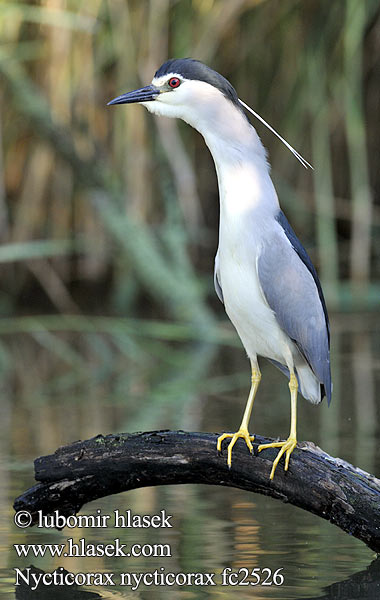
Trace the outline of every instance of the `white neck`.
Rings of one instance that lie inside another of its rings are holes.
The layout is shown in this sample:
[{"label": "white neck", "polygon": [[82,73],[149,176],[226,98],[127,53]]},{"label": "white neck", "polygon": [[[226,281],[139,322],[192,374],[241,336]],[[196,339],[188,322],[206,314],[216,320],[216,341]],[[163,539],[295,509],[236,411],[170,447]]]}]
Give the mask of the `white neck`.
[{"label": "white neck", "polygon": [[221,210],[221,216],[225,212],[254,213],[256,207],[260,207],[260,212],[277,212],[279,208],[277,195],[270,177],[268,164],[265,151],[260,139],[255,130],[249,123],[242,112],[230,101],[225,99],[222,110],[204,115],[197,115],[197,119],[185,119],[202,134],[215,162],[220,196]]}]

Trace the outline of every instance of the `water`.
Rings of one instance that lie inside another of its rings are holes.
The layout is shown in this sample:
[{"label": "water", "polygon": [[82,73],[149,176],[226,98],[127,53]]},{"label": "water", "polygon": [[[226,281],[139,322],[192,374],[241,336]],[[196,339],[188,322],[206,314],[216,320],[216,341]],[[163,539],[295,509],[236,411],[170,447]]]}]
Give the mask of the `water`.
[{"label": "water", "polygon": [[[321,598],[347,600],[380,598],[380,562],[366,546],[323,520],[299,509],[269,498],[234,489],[190,485],[141,489],[105,498],[85,506],[80,514],[94,515],[98,509],[112,518],[116,509],[122,514],[129,510],[138,515],[160,514],[161,509],[171,516],[172,528],[113,528],[18,529],[14,524],[12,504],[15,497],[33,484],[32,463],[36,456],[51,453],[60,445],[102,433],[130,430],[128,422],[152,420],[151,426],[205,431],[232,430],[239,425],[248,389],[249,373],[243,352],[238,349],[220,349],[211,362],[199,393],[175,410],[169,399],[155,407],[143,402],[120,401],[119,394],[96,382],[84,392],[80,385],[52,393],[52,377],[49,371],[49,353],[45,352],[35,360],[44,368],[25,372],[22,384],[4,385],[1,420],[0,539],[1,598],[158,598],[229,598],[233,592],[240,598],[287,599]],[[300,399],[298,423],[299,440],[312,440],[325,450],[379,476],[380,468],[378,414],[379,410],[380,366],[379,330],[376,319],[341,317],[334,319],[333,350],[334,398],[329,410],[325,404],[316,408]],[[285,378],[271,366],[262,362],[263,380],[253,411],[252,430],[262,434],[287,437],[289,425],[289,401]],[[102,557],[18,557],[13,544],[66,544],[69,537],[75,545],[84,537],[87,544],[114,544],[116,538],[129,547],[135,544],[148,548],[164,546],[170,549],[170,556]],[[48,574],[62,567],[71,573],[109,573],[116,586],[46,587],[39,586],[32,596],[21,586],[15,587],[15,569],[25,569],[31,565]],[[159,574],[178,573],[209,573],[216,586],[152,586],[140,584],[134,592],[129,585],[120,585],[122,573],[155,573]],[[259,574],[261,585],[222,585],[223,575],[240,573],[240,583],[247,569]],[[41,383],[41,374],[45,369],[50,379]],[[61,384],[63,373],[55,373]]]}]

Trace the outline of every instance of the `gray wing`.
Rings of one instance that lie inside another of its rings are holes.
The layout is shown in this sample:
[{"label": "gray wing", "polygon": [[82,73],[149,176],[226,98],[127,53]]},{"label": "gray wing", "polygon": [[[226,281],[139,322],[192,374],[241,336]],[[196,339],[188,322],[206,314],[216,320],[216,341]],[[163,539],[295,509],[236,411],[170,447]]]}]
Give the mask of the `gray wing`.
[{"label": "gray wing", "polygon": [[302,354],[323,386],[329,403],[331,399],[331,381],[329,351],[329,331],[327,314],[321,288],[314,268],[305,250],[301,244],[282,213],[276,230],[264,244],[258,262],[258,273],[260,284],[268,304],[274,312],[280,326],[296,344]]},{"label": "gray wing", "polygon": [[224,304],[224,301],[222,289],[220,282],[219,275],[219,260],[218,251],[215,258],[214,273],[214,285],[216,293],[221,302]]}]

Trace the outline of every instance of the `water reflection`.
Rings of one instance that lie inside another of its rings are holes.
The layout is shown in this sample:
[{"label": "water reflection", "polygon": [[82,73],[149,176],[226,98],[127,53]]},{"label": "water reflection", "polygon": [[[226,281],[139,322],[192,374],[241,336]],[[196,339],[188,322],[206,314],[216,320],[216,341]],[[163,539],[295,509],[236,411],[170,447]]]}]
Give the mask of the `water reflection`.
[{"label": "water reflection", "polygon": [[[380,597],[380,558],[377,558],[365,569],[354,574],[347,579],[343,581],[335,583],[325,588],[323,596],[313,597],[313,600],[378,600]],[[303,600],[311,600],[311,598],[306,598]]]},{"label": "water reflection", "polygon": [[[182,486],[139,490],[104,499],[85,507],[84,513],[93,514],[99,506],[104,514],[131,509],[140,514],[154,514],[163,508],[174,517],[175,527],[163,536],[162,531],[122,531],[126,543],[171,543],[172,558],[134,559],[129,565],[119,559],[68,557],[63,561],[51,557],[17,558],[12,544],[60,543],[70,537],[77,543],[84,531],[19,530],[14,526],[11,506],[15,497],[32,485],[32,461],[38,455],[51,453],[60,445],[102,433],[160,427],[210,431],[228,430],[239,425],[249,385],[249,369],[243,350],[223,347],[201,377],[201,365],[209,360],[207,352],[194,358],[194,374],[185,383],[183,390],[193,389],[193,394],[184,393],[177,402],[176,386],[181,386],[181,377],[173,378],[176,359],[161,357],[152,349],[150,371],[144,373],[146,363],[126,373],[123,361],[109,379],[96,377],[98,363],[88,363],[90,377],[64,369],[52,352],[38,350],[24,339],[14,345],[19,380],[4,377],[0,418],[0,575],[0,598],[8,598],[15,593],[13,569],[31,565],[48,573],[61,566],[70,572],[149,571],[162,567],[175,572],[205,571],[220,574],[225,567],[283,569],[285,581],[282,587],[231,588],[223,587],[191,589],[144,588],[135,592],[125,589],[90,589],[67,590],[67,598],[86,598],[89,591],[105,598],[149,597],[166,598],[169,591],[181,598],[229,597],[232,591],[242,598],[285,599],[331,598],[372,600],[379,597],[380,570],[378,561],[370,563],[374,556],[364,545],[317,517],[270,499],[240,491],[202,486]],[[299,437],[313,441],[327,451],[376,474],[380,471],[377,416],[379,411],[380,361],[379,326],[377,320],[343,316],[334,320],[332,359],[334,380],[334,398],[329,410],[325,404],[315,407],[304,401],[299,402]],[[262,362],[263,378],[252,416],[252,431],[273,436],[287,436],[290,412],[286,380],[275,368]],[[122,534],[112,529],[86,531],[86,540],[93,543],[110,541]],[[182,368],[188,347],[178,354],[178,374]],[[160,369],[170,380],[160,385]],[[16,597],[21,599],[24,592],[17,588]],[[44,597],[53,597],[49,589]]]}]

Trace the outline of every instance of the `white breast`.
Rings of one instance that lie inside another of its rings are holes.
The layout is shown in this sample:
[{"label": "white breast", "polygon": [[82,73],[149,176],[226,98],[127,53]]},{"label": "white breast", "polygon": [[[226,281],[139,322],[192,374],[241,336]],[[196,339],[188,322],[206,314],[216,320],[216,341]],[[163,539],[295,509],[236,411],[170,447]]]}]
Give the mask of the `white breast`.
[{"label": "white breast", "polygon": [[223,292],[223,297],[226,311],[231,321],[235,327],[249,356],[254,359],[258,355],[277,360],[283,364],[288,362],[289,346],[287,337],[278,325],[274,314],[268,305],[262,292],[257,275],[257,261],[259,253],[259,246],[256,247],[257,252],[249,252],[249,248],[243,244],[248,236],[242,235],[239,240],[229,235],[222,235],[223,227],[222,225],[218,252],[219,258],[219,278]]},{"label": "white breast", "polygon": [[261,164],[256,170],[252,163],[247,166],[236,164],[223,168],[222,178],[218,173],[221,205],[218,258],[219,265],[218,276],[222,288],[226,312],[237,331],[249,356],[253,358],[259,355],[287,364],[291,358],[293,344],[277,323],[275,316],[264,296],[259,282],[257,264],[262,246],[262,241],[272,234],[268,224],[273,224],[275,215],[278,210],[278,200],[268,173],[267,178]]}]

